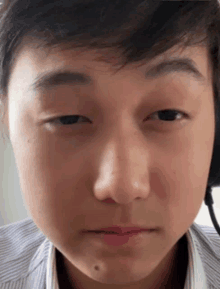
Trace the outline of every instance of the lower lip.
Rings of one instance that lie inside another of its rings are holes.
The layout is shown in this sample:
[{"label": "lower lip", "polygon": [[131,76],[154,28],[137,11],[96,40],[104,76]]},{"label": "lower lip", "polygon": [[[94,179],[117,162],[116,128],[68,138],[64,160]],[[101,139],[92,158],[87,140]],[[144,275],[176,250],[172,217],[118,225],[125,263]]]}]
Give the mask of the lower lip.
[{"label": "lower lip", "polygon": [[133,246],[137,245],[139,243],[147,238],[149,238],[155,230],[149,230],[147,231],[143,231],[133,232],[121,234],[114,234],[102,233],[88,232],[90,236],[96,239],[98,239],[110,246],[121,246],[125,244]]}]

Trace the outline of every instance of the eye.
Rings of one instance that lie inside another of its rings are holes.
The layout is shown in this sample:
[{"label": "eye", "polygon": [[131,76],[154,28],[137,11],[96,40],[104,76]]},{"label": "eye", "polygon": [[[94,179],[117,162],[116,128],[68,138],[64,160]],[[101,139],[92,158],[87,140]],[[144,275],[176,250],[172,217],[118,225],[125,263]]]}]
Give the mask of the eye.
[{"label": "eye", "polygon": [[[174,122],[177,118],[177,120],[181,120],[183,118],[187,116],[186,113],[182,112],[181,111],[172,109],[173,110],[166,109],[168,110],[164,110],[158,111],[150,115],[155,117],[150,117],[157,120],[161,119],[161,121],[165,121]],[[62,126],[78,124],[86,122],[91,122],[88,118],[78,115],[70,115],[66,116],[62,116],[55,119],[49,122],[57,125]]]},{"label": "eye", "polygon": [[174,119],[180,120],[185,117],[187,117],[187,114],[178,110],[170,109],[171,110],[167,109],[168,110],[162,110],[157,112],[151,115],[153,115],[153,116],[157,114],[158,116],[154,118],[158,119],[161,118],[163,122],[164,121],[171,121],[176,120]]},{"label": "eye", "polygon": [[53,123],[58,124],[62,126],[62,125],[66,126],[64,125],[69,125],[78,124],[78,121],[81,120],[81,122],[87,122],[89,121],[91,123],[88,118],[78,115],[70,115],[66,116],[62,116],[55,119],[50,122]]}]

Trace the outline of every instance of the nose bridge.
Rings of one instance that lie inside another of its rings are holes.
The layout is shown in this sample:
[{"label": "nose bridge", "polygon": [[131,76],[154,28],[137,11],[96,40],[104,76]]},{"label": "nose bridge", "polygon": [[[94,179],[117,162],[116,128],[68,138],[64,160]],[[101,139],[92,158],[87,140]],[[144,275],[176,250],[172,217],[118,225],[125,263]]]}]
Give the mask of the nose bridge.
[{"label": "nose bridge", "polygon": [[124,128],[115,128],[111,140],[111,145],[112,161],[113,171],[118,174],[118,172],[120,177],[126,176],[125,177],[129,174],[134,175],[135,171],[138,172],[141,165],[142,167],[144,157],[142,148],[141,143],[140,137],[137,132],[136,132],[130,128],[127,132]]},{"label": "nose bridge", "polygon": [[127,203],[131,202],[133,198],[142,198],[147,196],[148,188],[147,155],[147,149],[142,137],[140,129],[134,123],[132,119],[124,118],[113,125],[109,132],[108,130],[108,139],[107,143],[103,148],[100,166],[99,176],[95,186],[95,192],[98,198],[101,199],[111,198],[120,203]]}]

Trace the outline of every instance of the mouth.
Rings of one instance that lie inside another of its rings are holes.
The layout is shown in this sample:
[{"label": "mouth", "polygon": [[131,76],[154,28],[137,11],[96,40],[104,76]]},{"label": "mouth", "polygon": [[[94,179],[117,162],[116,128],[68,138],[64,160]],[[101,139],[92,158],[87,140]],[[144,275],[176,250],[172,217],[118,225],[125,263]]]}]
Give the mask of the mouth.
[{"label": "mouth", "polygon": [[[134,232],[130,232],[120,233],[112,231],[91,231],[91,233],[101,234],[112,235],[112,234],[116,235],[120,235],[121,236],[130,234],[134,233]],[[135,232],[136,234],[137,232],[138,231]]]},{"label": "mouth", "polygon": [[111,231],[91,231],[91,232],[99,234],[103,233],[108,234],[119,234],[117,232]]},{"label": "mouth", "polygon": [[127,246],[136,248],[138,247],[142,247],[145,243],[147,241],[149,242],[155,236],[154,231],[156,230],[152,229],[145,230],[147,229],[143,230],[137,230],[122,232],[117,232],[110,230],[107,231],[103,230],[94,230],[85,232],[88,237],[92,242],[96,242],[104,244],[110,246],[121,246],[126,244]]},{"label": "mouth", "polygon": [[144,231],[146,232],[146,231],[150,232],[155,230],[151,229],[148,229],[150,230],[135,230],[122,232],[108,231],[100,230],[92,231],[88,231],[88,233],[103,234],[110,235],[114,234],[115,235],[119,235],[124,236],[122,235],[136,234],[140,233]]},{"label": "mouth", "polygon": [[92,233],[96,235],[102,234],[107,235],[116,235],[120,236],[127,235],[143,233],[145,232],[148,233],[156,230],[156,228],[148,227],[141,227],[132,225],[125,227],[120,226],[116,225],[111,225],[113,226],[106,227],[96,228],[92,230],[84,230],[81,232],[86,233]]}]

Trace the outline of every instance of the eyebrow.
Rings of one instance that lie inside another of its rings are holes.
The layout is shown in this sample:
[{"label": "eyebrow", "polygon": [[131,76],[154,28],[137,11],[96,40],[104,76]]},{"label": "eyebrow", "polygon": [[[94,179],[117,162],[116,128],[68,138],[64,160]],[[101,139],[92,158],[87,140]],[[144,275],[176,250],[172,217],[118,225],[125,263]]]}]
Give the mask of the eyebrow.
[{"label": "eyebrow", "polygon": [[166,75],[170,73],[184,73],[195,80],[196,81],[202,84],[205,84],[206,80],[206,79],[198,69],[196,65],[195,61],[189,58],[174,58],[172,59],[163,61],[149,69],[145,74],[146,78],[147,79],[160,77]]},{"label": "eyebrow", "polygon": [[[38,91],[43,90],[49,90],[56,87],[61,85],[86,86],[92,83],[92,78],[85,73],[70,70],[61,68],[60,70],[48,72],[44,74],[40,74],[30,86],[28,90]],[[205,78],[196,67],[196,63],[190,58],[173,58],[175,59],[166,60],[159,63],[148,69],[145,75],[145,79],[155,79],[168,74],[173,73],[185,73],[192,78],[198,82],[204,84],[206,80]]]}]

